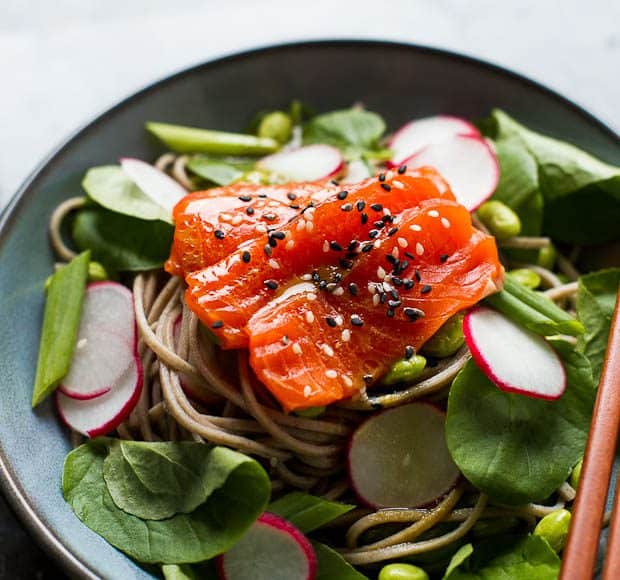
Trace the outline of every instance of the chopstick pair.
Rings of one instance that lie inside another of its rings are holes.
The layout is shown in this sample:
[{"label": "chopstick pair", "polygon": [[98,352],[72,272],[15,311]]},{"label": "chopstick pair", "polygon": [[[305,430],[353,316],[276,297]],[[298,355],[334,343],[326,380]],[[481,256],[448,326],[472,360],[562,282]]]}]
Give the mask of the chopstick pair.
[{"label": "chopstick pair", "polygon": [[[599,544],[599,539],[618,437],[620,430],[620,291],[619,291],[609,337],[607,352],[599,386],[575,503],[573,511],[568,541],[564,552],[560,580],[590,580],[593,576]],[[609,536],[602,576],[602,580],[620,580],[620,475],[615,496]]]}]

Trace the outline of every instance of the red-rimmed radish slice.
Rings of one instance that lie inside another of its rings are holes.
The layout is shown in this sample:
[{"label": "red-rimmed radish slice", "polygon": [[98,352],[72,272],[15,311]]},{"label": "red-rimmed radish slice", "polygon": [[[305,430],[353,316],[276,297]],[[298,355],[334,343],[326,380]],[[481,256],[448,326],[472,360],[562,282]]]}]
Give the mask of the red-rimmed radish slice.
[{"label": "red-rimmed radish slice", "polygon": [[428,146],[444,142],[458,135],[466,135],[480,137],[478,129],[466,120],[451,116],[441,115],[411,121],[406,124],[396,131],[389,141],[387,146],[393,151],[392,160],[388,162],[388,166],[392,167],[400,165],[407,159]]},{"label": "red-rimmed radish slice", "polygon": [[314,580],[316,576],[316,557],[313,547],[305,536],[289,522],[273,514],[263,513],[239,541],[229,550],[217,559],[218,576],[222,580]]},{"label": "red-rimmed radish slice", "polygon": [[126,287],[114,282],[90,283],[86,290],[76,345],[71,366],[68,373],[63,379],[59,388],[66,396],[82,400],[92,399],[107,393],[128,367],[135,361],[136,333],[132,294]]},{"label": "red-rimmed radish slice", "polygon": [[321,144],[314,144],[301,147],[297,149],[284,151],[265,157],[258,162],[257,166],[264,170],[270,171],[294,181],[314,181],[330,177],[337,174],[343,169],[344,161],[340,151],[333,146]]},{"label": "red-rimmed radish slice", "polygon": [[559,398],[566,388],[566,372],[561,359],[554,349],[541,337],[521,327],[500,313],[488,307],[480,306],[469,312],[464,318],[463,327],[466,342],[476,363],[492,382],[504,391],[518,393],[537,398],[552,400]]},{"label": "red-rimmed radish slice", "polygon": [[400,507],[413,507],[426,505],[443,496],[455,485],[459,477],[459,470],[452,460],[445,441],[445,414],[435,406],[427,403],[415,402],[376,413],[360,425],[352,435],[348,453],[348,467],[351,484],[361,501],[375,508]]},{"label": "red-rimmed radish slice", "polygon": [[355,160],[348,162],[345,176],[343,178],[341,181],[343,183],[357,183],[372,176],[367,164],[361,160]]},{"label": "red-rimmed radish slice", "polygon": [[98,397],[87,400],[78,400],[74,398],[68,397],[58,390],[56,394],[56,401],[61,420],[71,428],[89,437],[94,437],[107,434],[121,424],[134,408],[139,399],[143,382],[142,366],[137,356],[134,361],[126,370],[107,393]]},{"label": "red-rimmed radish slice", "polygon": [[188,193],[179,183],[157,168],[141,160],[133,158],[121,158],[120,163],[123,170],[129,176],[145,195],[158,205],[171,212],[178,201]]},{"label": "red-rimmed radish slice", "polygon": [[404,161],[408,168],[412,169],[425,166],[431,166],[438,170],[450,185],[456,199],[470,211],[475,210],[495,192],[499,178],[499,165],[495,154],[484,139],[474,136],[458,135],[446,142],[430,145],[412,157]]}]

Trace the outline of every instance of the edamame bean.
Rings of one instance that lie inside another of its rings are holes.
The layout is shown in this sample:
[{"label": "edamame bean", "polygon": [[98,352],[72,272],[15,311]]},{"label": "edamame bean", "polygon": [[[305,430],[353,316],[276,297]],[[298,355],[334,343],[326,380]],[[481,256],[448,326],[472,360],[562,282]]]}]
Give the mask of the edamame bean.
[{"label": "edamame bean", "polygon": [[417,378],[422,372],[426,365],[426,360],[423,356],[415,355],[408,359],[403,359],[394,363],[382,380],[383,385],[393,385],[399,383],[405,383],[410,382]]},{"label": "edamame bean", "polygon": [[575,489],[577,489],[581,475],[583,460],[580,460],[575,466],[571,473],[569,484]]},{"label": "edamame bean", "polygon": [[88,268],[88,281],[92,282],[109,280],[109,275],[107,271],[104,266],[100,263],[95,261],[90,261]]},{"label": "edamame bean", "polygon": [[318,406],[316,407],[311,407],[304,409],[302,409],[295,411],[295,414],[301,417],[308,418],[315,418],[321,416],[325,412],[326,406]]},{"label": "edamame bean", "polygon": [[534,530],[534,534],[545,538],[554,551],[559,552],[563,549],[567,538],[571,519],[571,513],[565,509],[560,509],[552,512],[540,520]]},{"label": "edamame bean", "polygon": [[384,566],[379,573],[378,580],[428,580],[429,578],[428,574],[422,569],[417,566],[409,564],[394,563]]},{"label": "edamame bean", "polygon": [[508,271],[508,274],[514,279],[518,282],[529,288],[534,289],[538,288],[541,283],[541,279],[538,273],[532,270],[525,268]]},{"label": "edamame bean", "polygon": [[290,140],[292,129],[292,121],[289,115],[281,111],[276,111],[269,113],[260,121],[257,132],[258,136],[262,138],[270,138],[282,144],[286,143]]},{"label": "edamame bean", "polygon": [[521,224],[519,216],[507,205],[497,200],[492,200],[483,204],[477,211],[478,217],[489,230],[497,239],[502,240],[510,238],[519,235],[521,231]]},{"label": "edamame bean", "polygon": [[447,320],[440,328],[425,344],[423,348],[424,354],[437,358],[444,358],[452,355],[464,344],[464,338],[462,325],[464,314],[458,313]]},{"label": "edamame bean", "polygon": [[552,270],[555,264],[557,253],[554,244],[549,244],[548,246],[544,247],[539,250],[537,260],[537,264],[542,267],[547,269]]}]

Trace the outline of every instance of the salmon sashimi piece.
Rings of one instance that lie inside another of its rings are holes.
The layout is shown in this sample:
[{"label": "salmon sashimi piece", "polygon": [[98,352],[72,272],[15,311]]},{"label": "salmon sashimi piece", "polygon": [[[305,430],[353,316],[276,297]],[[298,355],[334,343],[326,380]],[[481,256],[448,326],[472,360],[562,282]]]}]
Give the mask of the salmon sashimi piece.
[{"label": "salmon sashimi piece", "polygon": [[229,186],[194,192],[184,197],[174,208],[173,217],[175,224],[174,239],[170,257],[165,266],[166,271],[173,275],[183,276],[216,263],[233,252],[243,243],[266,233],[268,228],[279,228],[298,215],[299,210],[311,202],[316,205],[340,189],[333,183],[324,181],[307,183],[290,183],[279,185],[236,184]]},{"label": "salmon sashimi piece", "polygon": [[503,273],[494,239],[474,228],[467,210],[455,202],[433,199],[401,214],[395,223],[399,230],[393,237],[383,232],[373,250],[361,258],[339,286],[344,292],[323,292],[312,281],[294,284],[254,314],[246,327],[250,337],[250,364],[258,378],[287,410],[326,405],[351,396],[379,379],[394,362],[415,352],[431,337],[450,316],[475,304],[501,287]]},{"label": "salmon sashimi piece", "polygon": [[217,336],[222,348],[244,348],[249,344],[245,327],[252,315],[275,296],[295,276],[312,277],[321,288],[332,289],[359,257],[372,248],[376,239],[382,232],[392,236],[396,230],[393,222],[394,216],[408,208],[416,207],[427,200],[439,198],[454,200],[454,196],[446,183],[434,169],[425,168],[404,174],[392,171],[347,187],[317,206],[304,209],[297,218],[285,226],[252,240],[216,264],[187,276],[186,303]]}]

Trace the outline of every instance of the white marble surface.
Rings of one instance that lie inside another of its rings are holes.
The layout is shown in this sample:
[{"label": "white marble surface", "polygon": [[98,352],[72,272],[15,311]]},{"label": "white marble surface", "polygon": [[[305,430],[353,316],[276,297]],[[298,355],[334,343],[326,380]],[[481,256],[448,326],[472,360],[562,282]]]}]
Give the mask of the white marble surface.
[{"label": "white marble surface", "polygon": [[0,0],[0,208],[4,205],[26,175],[51,148],[88,119],[145,84],[184,67],[217,56],[245,48],[296,39],[341,38],[382,38],[414,42],[452,49],[499,63],[551,86],[592,111],[616,130],[620,130],[620,0],[383,0],[119,0]]}]

